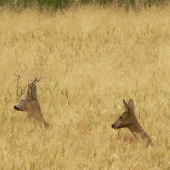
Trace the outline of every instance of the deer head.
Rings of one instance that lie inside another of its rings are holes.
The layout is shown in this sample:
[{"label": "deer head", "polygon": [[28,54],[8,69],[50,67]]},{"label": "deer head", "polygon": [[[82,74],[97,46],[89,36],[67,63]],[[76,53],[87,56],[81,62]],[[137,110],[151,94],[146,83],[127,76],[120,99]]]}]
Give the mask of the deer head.
[{"label": "deer head", "polygon": [[152,141],[148,134],[143,130],[138,121],[135,115],[134,110],[134,104],[132,99],[130,99],[128,103],[128,105],[124,99],[123,101],[126,111],[122,113],[112,126],[112,128],[116,129],[123,128],[127,127],[133,134],[136,138],[138,134],[140,135],[142,139],[147,141],[147,147],[150,143],[152,146]]},{"label": "deer head", "polygon": [[29,117],[34,117],[42,122],[43,122],[46,127],[50,125],[49,124],[44,118],[42,114],[41,110],[37,97],[37,88],[36,83],[40,82],[41,81],[36,78],[35,80],[30,83],[28,83],[28,87],[27,92],[24,98],[14,106],[14,109],[18,111],[25,111],[27,112]]},{"label": "deer head", "polygon": [[36,78],[35,80],[28,84],[28,87],[27,92],[24,98],[14,106],[14,110],[15,109],[18,111],[28,111],[32,109],[33,109],[34,105],[35,102],[38,101],[37,98],[37,88],[36,83],[40,82],[41,81]]},{"label": "deer head", "polygon": [[136,117],[134,113],[134,104],[132,99],[130,99],[128,105],[124,99],[123,100],[123,101],[126,111],[122,113],[112,126],[112,128],[117,129],[121,128],[128,127],[136,121]]}]

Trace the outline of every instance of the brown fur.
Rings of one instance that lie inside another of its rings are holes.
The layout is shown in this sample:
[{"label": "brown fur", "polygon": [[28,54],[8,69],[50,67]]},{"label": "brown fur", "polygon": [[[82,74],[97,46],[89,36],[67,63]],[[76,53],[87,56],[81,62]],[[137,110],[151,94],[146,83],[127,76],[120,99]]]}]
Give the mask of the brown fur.
[{"label": "brown fur", "polygon": [[124,105],[126,109],[127,110],[120,115],[120,116],[115,122],[112,126],[112,128],[116,129],[123,128],[127,127],[133,134],[137,139],[137,137],[138,133],[144,141],[145,139],[147,143],[147,146],[151,144],[152,146],[152,141],[148,134],[144,131],[138,121],[134,112],[134,104],[132,99],[130,99],[128,105],[124,99],[123,101]]},{"label": "brown fur", "polygon": [[30,83],[29,82],[27,93],[23,99],[14,106],[14,110],[15,109],[18,111],[26,111],[28,113],[28,117],[30,118],[33,117],[37,120],[38,120],[43,123],[45,127],[48,127],[49,125],[49,123],[45,120],[41,111],[41,108],[39,102],[37,98],[37,90],[36,83],[40,81],[36,79],[38,78],[35,79],[35,80]]}]

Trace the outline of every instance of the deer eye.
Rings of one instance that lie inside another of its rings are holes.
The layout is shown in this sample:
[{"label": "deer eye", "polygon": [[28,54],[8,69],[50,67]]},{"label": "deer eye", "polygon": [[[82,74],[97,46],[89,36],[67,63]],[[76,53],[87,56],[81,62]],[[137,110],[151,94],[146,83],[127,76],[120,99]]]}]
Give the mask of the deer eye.
[{"label": "deer eye", "polygon": [[123,116],[120,116],[119,119],[123,119]]}]

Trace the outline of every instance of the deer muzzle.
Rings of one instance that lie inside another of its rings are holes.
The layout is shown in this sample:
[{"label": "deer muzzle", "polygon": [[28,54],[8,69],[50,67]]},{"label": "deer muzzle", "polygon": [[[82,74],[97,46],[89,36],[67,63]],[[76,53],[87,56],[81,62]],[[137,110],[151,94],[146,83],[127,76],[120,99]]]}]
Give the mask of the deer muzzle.
[{"label": "deer muzzle", "polygon": [[14,108],[14,109],[18,111],[22,111],[24,110],[20,108],[15,105]]},{"label": "deer muzzle", "polygon": [[115,129],[119,128],[114,124],[112,124],[112,128]]}]

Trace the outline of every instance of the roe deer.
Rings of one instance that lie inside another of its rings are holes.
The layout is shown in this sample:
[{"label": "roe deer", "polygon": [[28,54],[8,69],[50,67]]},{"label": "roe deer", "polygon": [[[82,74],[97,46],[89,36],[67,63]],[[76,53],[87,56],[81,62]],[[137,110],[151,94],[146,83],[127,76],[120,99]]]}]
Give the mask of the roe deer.
[{"label": "roe deer", "polygon": [[138,121],[135,115],[134,110],[134,104],[132,99],[129,100],[128,105],[124,99],[123,100],[123,101],[126,111],[121,114],[120,116],[115,122],[112,126],[112,128],[116,129],[123,128],[127,127],[133,134],[136,138],[138,133],[144,141],[145,139],[147,143],[147,147],[150,143],[152,146],[152,141],[148,134],[143,130]]},{"label": "roe deer", "polygon": [[42,122],[43,122],[45,127],[48,127],[49,125],[49,123],[45,120],[41,111],[40,105],[37,98],[37,88],[36,83],[40,82],[38,81],[41,81],[36,78],[35,80],[28,84],[28,86],[27,93],[23,99],[14,106],[14,109],[18,111],[26,111],[28,114],[29,118],[32,117],[33,117]]}]

